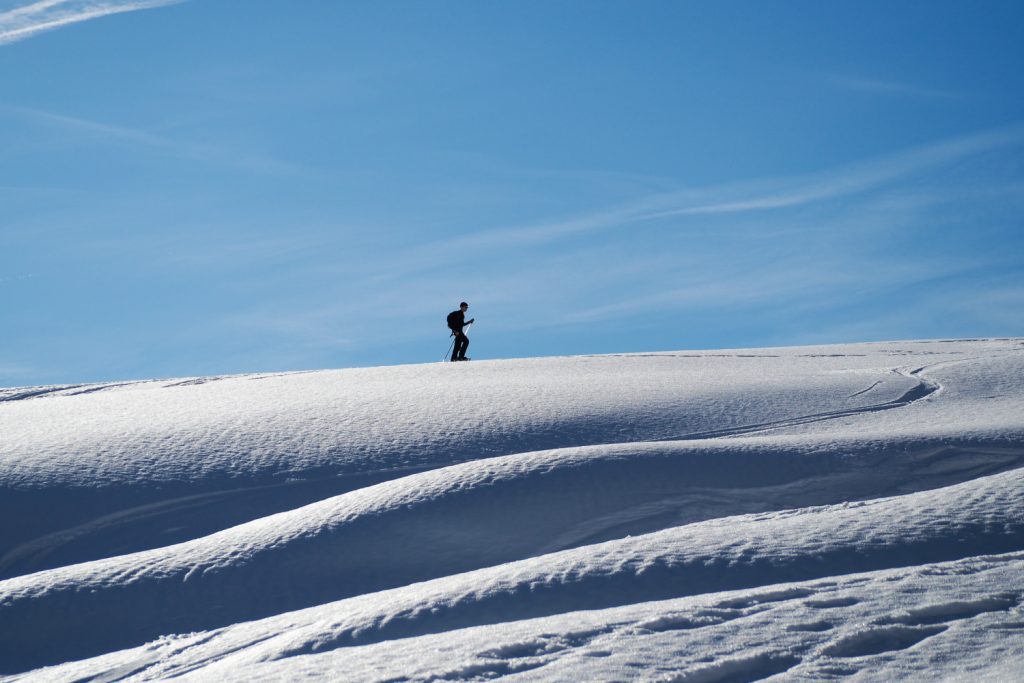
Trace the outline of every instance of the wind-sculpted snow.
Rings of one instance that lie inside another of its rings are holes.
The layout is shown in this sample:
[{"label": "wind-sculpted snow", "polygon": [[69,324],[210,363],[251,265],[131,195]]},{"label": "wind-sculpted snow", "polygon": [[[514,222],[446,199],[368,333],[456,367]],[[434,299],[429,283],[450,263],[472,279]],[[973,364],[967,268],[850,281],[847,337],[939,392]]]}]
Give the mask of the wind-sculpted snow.
[{"label": "wind-sculpted snow", "polygon": [[746,430],[832,411],[841,416],[892,404],[923,383],[899,367],[860,355],[822,358],[805,350],[784,358],[753,355],[694,357],[661,356],[572,358],[478,363],[470,367],[441,364],[272,376],[140,383],[8,392],[17,399],[0,402],[0,550],[0,577],[177,542],[407,473],[473,459],[561,447],[681,438],[716,430]]},{"label": "wind-sculpted snow", "polygon": [[[860,572],[873,592],[898,579],[928,586],[927,564],[940,574],[998,555],[985,575],[1024,578],[1024,459],[1024,347],[1018,340],[981,340],[494,362],[8,391],[0,399],[0,478],[6,518],[0,564],[11,578],[0,584],[0,671],[14,672],[83,659],[33,676],[158,677],[183,673],[237,677],[360,671],[350,678],[485,678],[514,673],[557,680],[626,678],[620,657],[642,632],[675,637],[756,615],[774,585],[783,602],[826,594],[825,583]],[[685,653],[653,655],[640,677],[676,676],[681,680],[751,680],[781,672],[813,678],[826,668],[872,671],[862,660],[886,653],[894,672],[930,643],[942,643],[966,612],[1017,614],[1020,594],[988,592],[915,607],[911,617],[871,617],[878,623],[859,637],[838,621],[794,613],[763,628],[745,652],[727,653],[711,640],[706,662]],[[381,647],[452,648],[506,631],[533,634],[521,642],[462,652],[463,662],[373,657]],[[598,636],[577,633],[578,609],[611,616],[633,609],[629,628],[595,617]],[[667,605],[733,590],[732,607],[683,612]],[[975,634],[992,655],[1001,639]],[[49,503],[55,514],[32,520]]]},{"label": "wind-sculpted snow", "polygon": [[[0,648],[0,657],[25,657],[49,637],[97,651],[127,646],[165,633],[209,628],[483,567],[493,566],[567,547],[666,527],[699,535],[679,543],[660,540],[634,551],[627,565],[643,564],[650,590],[679,594],[670,568],[690,561],[643,556],[653,548],[707,546],[709,530],[685,523],[749,511],[797,508],[913,487],[932,486],[1024,463],[1024,451],[984,452],[945,447],[903,456],[830,456],[779,450],[752,454],[757,442],[745,444],[748,450],[657,444],[637,447],[591,448],[514,456],[475,462],[400,479],[245,525],[200,540],[164,549],[40,573],[6,582],[0,617],[22,625]],[[978,510],[969,507],[959,526],[948,526],[932,544],[954,549],[958,534],[968,533],[988,551],[1015,526],[1024,513],[1013,484],[1001,495],[996,539],[970,526]],[[695,561],[700,567],[739,564],[715,551]],[[633,589],[632,580],[606,587],[612,604]],[[513,586],[501,589],[516,597],[506,611],[524,608],[528,600]],[[844,521],[829,536],[855,531],[855,539],[870,531]],[[587,583],[586,571],[577,567],[555,571]],[[902,528],[891,546],[907,539],[910,531]],[[887,549],[888,558],[902,558],[902,548]],[[101,634],[92,633],[97,620],[106,624]],[[735,582],[740,569],[733,567],[728,580]],[[134,608],[142,602],[149,606],[142,615]],[[543,576],[530,578],[528,583],[549,582]],[[740,523],[730,519],[727,535]],[[559,585],[554,595],[565,595],[567,588]],[[812,525],[825,529],[826,523],[817,518]],[[691,570],[679,580],[694,581]],[[969,502],[957,492],[957,505]],[[768,526],[762,517],[755,528]],[[259,601],[248,599],[258,590]]]},{"label": "wind-sculpted snow", "polygon": [[[842,679],[860,674],[863,680],[1015,680],[1024,662],[1024,617],[1020,589],[1012,589],[1024,566],[1024,554],[1017,553],[924,565],[908,569],[847,574],[831,579],[781,584],[765,589],[722,592],[487,625],[363,646],[311,650],[334,625],[326,615],[312,610],[281,619],[245,624],[218,632],[164,640],[149,647],[45,672],[43,679],[111,672],[117,665],[145,680],[178,675],[188,679],[266,680],[304,676],[348,678],[356,671],[368,680],[478,680],[527,671],[527,678],[549,680],[610,680],[753,681],[784,673],[782,680],[811,681]],[[309,654],[295,658],[288,652],[305,647]],[[276,629],[280,636],[259,640]]]}]

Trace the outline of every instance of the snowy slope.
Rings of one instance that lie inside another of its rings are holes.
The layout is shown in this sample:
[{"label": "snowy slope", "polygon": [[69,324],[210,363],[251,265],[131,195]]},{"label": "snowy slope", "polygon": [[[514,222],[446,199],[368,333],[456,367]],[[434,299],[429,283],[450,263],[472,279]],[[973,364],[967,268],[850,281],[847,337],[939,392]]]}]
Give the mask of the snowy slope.
[{"label": "snowy slope", "polygon": [[776,675],[809,681],[831,676],[1003,679],[1024,665],[1024,344],[1011,339],[896,343],[482,362],[0,391],[0,673],[50,680],[194,677],[242,680],[313,675],[360,680],[468,680],[513,674],[532,679],[740,681]]}]

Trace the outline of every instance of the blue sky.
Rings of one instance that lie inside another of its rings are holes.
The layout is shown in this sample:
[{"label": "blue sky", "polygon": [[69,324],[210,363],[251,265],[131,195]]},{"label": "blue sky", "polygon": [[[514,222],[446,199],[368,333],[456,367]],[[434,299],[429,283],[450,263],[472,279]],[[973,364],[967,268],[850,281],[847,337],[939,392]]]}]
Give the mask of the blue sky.
[{"label": "blue sky", "polygon": [[1017,2],[787,2],[583,1],[359,2],[0,0],[0,386],[437,361],[448,343],[443,317],[463,299],[472,303],[471,357],[488,358],[907,339],[1024,335],[1024,4]]}]

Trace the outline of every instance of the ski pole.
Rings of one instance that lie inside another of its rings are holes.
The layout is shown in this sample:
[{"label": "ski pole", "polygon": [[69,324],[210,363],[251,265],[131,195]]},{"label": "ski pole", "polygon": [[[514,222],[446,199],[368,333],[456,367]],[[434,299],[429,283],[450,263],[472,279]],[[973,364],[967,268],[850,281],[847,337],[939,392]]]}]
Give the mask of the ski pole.
[{"label": "ski pole", "polygon": [[450,344],[446,353],[443,357],[441,362],[445,362],[449,360],[451,352],[454,347],[455,341],[455,337],[454,332],[451,336],[453,337],[451,344]]}]

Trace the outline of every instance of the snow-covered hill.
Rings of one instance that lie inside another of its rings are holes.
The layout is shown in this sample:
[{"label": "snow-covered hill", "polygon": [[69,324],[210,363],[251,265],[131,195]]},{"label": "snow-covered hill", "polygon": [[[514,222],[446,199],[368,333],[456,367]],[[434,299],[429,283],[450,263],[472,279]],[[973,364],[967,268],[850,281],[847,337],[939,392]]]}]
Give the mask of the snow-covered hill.
[{"label": "snow-covered hill", "polygon": [[474,680],[514,674],[526,679],[750,681],[776,675],[796,681],[835,678],[1012,680],[1024,663],[1024,340],[919,342],[478,362],[269,375],[0,390],[0,674],[42,680],[195,678],[226,680],[319,676],[348,680]]}]

